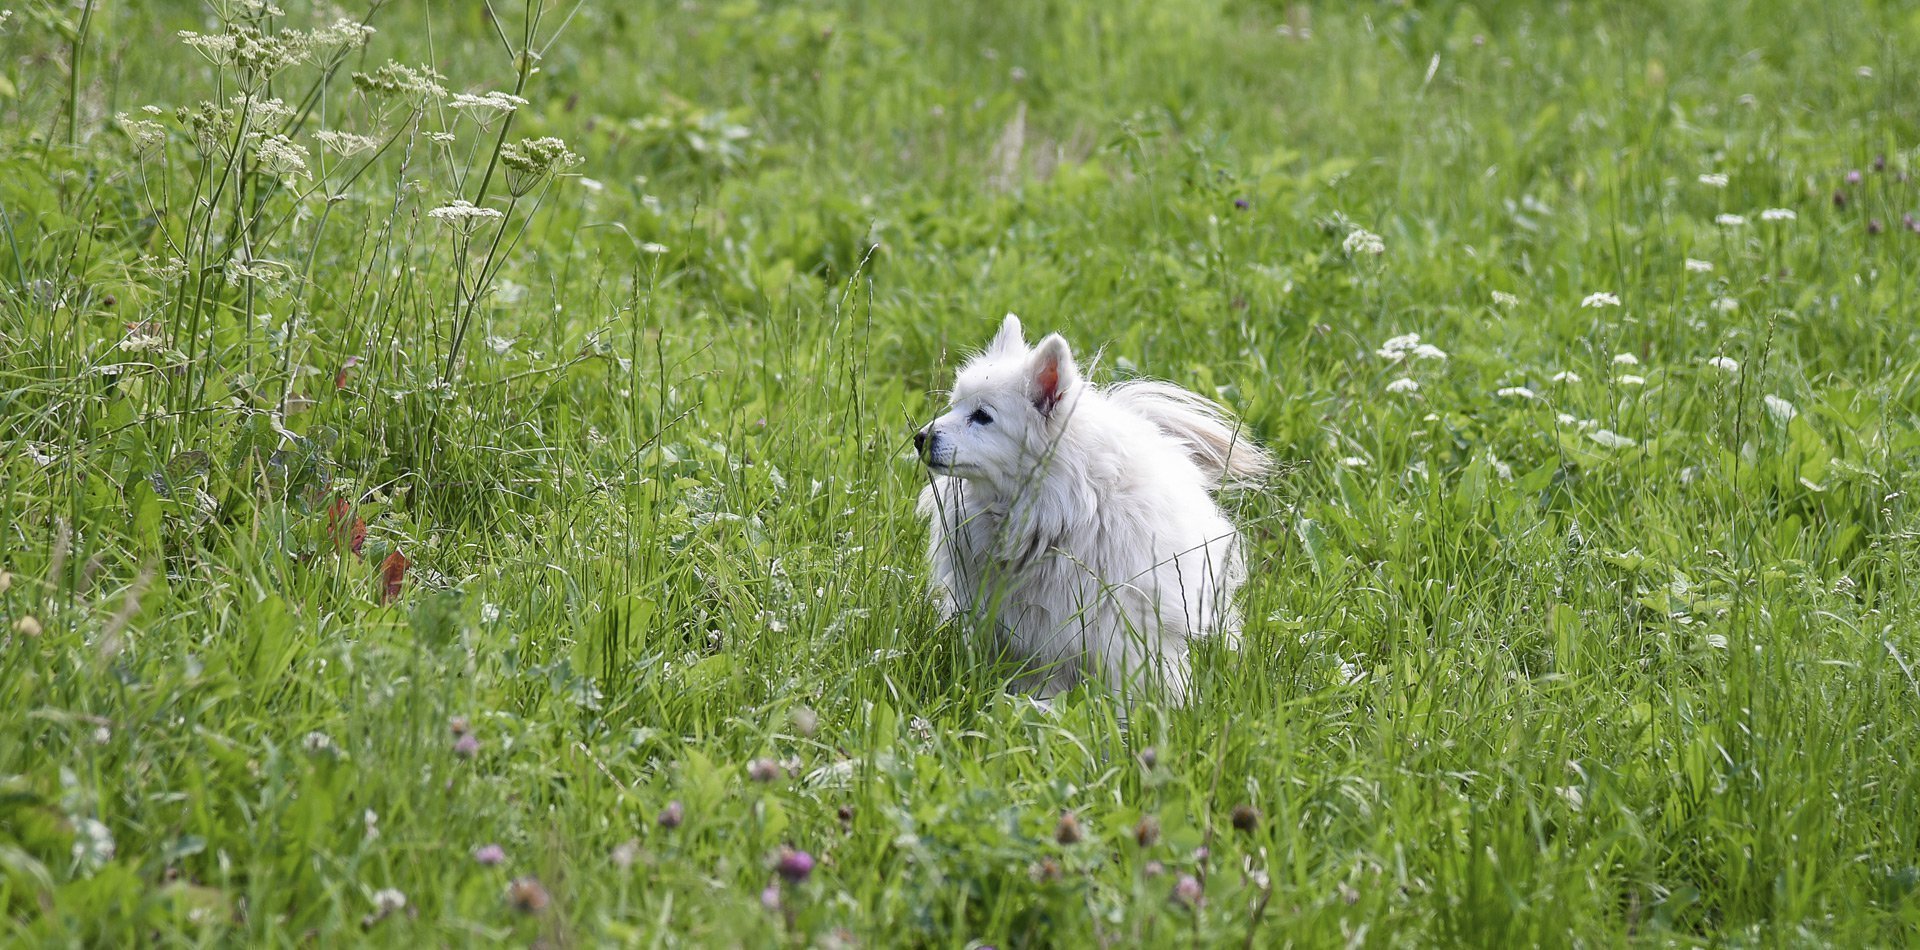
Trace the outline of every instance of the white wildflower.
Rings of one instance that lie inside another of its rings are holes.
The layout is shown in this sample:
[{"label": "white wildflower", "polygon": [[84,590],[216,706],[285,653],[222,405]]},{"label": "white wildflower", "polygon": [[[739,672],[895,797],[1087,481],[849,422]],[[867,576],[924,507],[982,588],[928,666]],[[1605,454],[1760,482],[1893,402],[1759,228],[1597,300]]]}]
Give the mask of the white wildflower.
[{"label": "white wildflower", "polygon": [[1617,295],[1609,292],[1597,292],[1589,295],[1582,300],[1581,307],[1586,308],[1595,308],[1620,305],[1620,301]]},{"label": "white wildflower", "polygon": [[478,206],[464,199],[457,199],[449,204],[428,211],[426,216],[440,221],[459,232],[466,233],[479,226],[482,221],[503,218],[503,213],[496,209]]},{"label": "white wildflower", "polygon": [[1414,348],[1410,354],[1413,359],[1444,361],[1448,359],[1448,354],[1434,345],[1423,343]]},{"label": "white wildflower", "polygon": [[1552,381],[1558,383],[1578,383],[1582,382],[1582,377],[1577,373],[1570,371],[1561,371],[1554,374],[1551,378]]},{"label": "white wildflower", "polygon": [[407,896],[396,888],[385,888],[374,893],[372,897],[376,912],[379,916],[386,916],[404,909],[407,903]]},{"label": "white wildflower", "polygon": [[528,104],[528,100],[516,95],[495,91],[482,95],[454,94],[449,107],[467,114],[483,128],[501,116],[516,111],[519,106]]},{"label": "white wildflower", "polygon": [[310,31],[307,36],[308,47],[316,53],[324,55],[341,50],[363,47],[377,31],[371,26],[346,18],[339,18],[333,24]]},{"label": "white wildflower", "polygon": [[1526,400],[1533,400],[1537,398],[1537,394],[1529,388],[1522,386],[1500,388],[1496,394],[1503,398],[1518,398]]},{"label": "white wildflower", "polygon": [[311,731],[303,739],[303,748],[310,753],[331,752],[334,748],[333,740],[326,733],[318,731]]},{"label": "white wildflower", "polygon": [[188,31],[178,31],[176,35],[186,44],[216,66],[226,65],[232,62],[237,43],[236,36],[230,33],[210,34],[201,34]]},{"label": "white wildflower", "polygon": [[74,860],[90,873],[97,870],[114,858],[117,848],[110,830],[104,823],[89,817],[81,817],[74,820],[75,836],[71,846],[71,852]]},{"label": "white wildflower", "polygon": [[1735,298],[1723,296],[1715,299],[1711,305],[1713,309],[1721,313],[1731,313],[1736,311],[1739,307],[1739,302]]},{"label": "white wildflower", "polygon": [[498,621],[501,615],[501,609],[498,604],[490,603],[483,603],[480,612],[480,618],[483,623],[491,624]]},{"label": "white wildflower", "polygon": [[1644,377],[1638,375],[1626,374],[1618,377],[1617,382],[1622,385],[1635,386],[1639,386],[1644,385],[1646,381]]},{"label": "white wildflower", "polygon": [[646,242],[641,245],[640,249],[643,253],[656,256],[668,253],[669,249],[666,245],[655,242]]},{"label": "white wildflower", "polygon": [[1686,271],[1696,273],[1709,273],[1713,271],[1714,267],[1712,263],[1707,261],[1687,258],[1684,264]]},{"label": "white wildflower", "polygon": [[124,112],[116,115],[116,124],[133,145],[135,152],[144,154],[163,145],[166,139],[166,129],[160,123],[147,119],[137,119]]},{"label": "white wildflower", "polygon": [[1768,393],[1762,398],[1767,412],[1775,421],[1783,425],[1789,422],[1798,415],[1798,410],[1792,403],[1783,398]]},{"label": "white wildflower", "polygon": [[570,150],[562,139],[549,136],[510,143],[500,150],[500,162],[506,173],[506,181],[509,193],[517,197],[527,194],[542,181],[581,162],[581,157]]},{"label": "white wildflower", "polygon": [[1357,664],[1341,661],[1339,665],[1341,683],[1345,685],[1351,685],[1356,684],[1365,679],[1368,674],[1366,670]]},{"label": "white wildflower", "polygon": [[276,134],[264,138],[256,145],[255,157],[262,172],[290,184],[301,178],[310,177],[307,164],[308,151],[305,147],[292,141],[285,136]]},{"label": "white wildflower", "polygon": [[1874,75],[1874,69],[1870,66],[1863,65],[1858,67],[1855,72],[1858,77],[1863,78],[1872,78]]},{"label": "white wildflower", "polygon": [[1385,246],[1381,237],[1365,229],[1355,228],[1346,237],[1343,242],[1343,250],[1350,255],[1363,254],[1378,255],[1385,253]]},{"label": "white wildflower", "polygon": [[1404,377],[1392,381],[1386,387],[1386,391],[1390,393],[1413,393],[1419,390],[1419,383],[1412,378]]},{"label": "white wildflower", "polygon": [[1729,184],[1729,179],[1727,175],[1718,173],[1709,173],[1705,174],[1701,174],[1698,178],[1699,183],[1714,188],[1724,188]]},{"label": "white wildflower", "polygon": [[1710,648],[1719,649],[1726,649],[1728,645],[1728,638],[1722,634],[1707,634],[1704,639],[1706,643]]},{"label": "white wildflower", "polygon": [[1365,468],[1369,464],[1366,458],[1358,456],[1348,456],[1341,459],[1341,465],[1350,468]]},{"label": "white wildflower", "polygon": [[1793,221],[1797,219],[1797,213],[1791,209],[1781,208],[1772,208],[1761,211],[1760,216],[1761,221]]},{"label": "white wildflower", "polygon": [[1504,307],[1511,307],[1516,306],[1519,302],[1519,298],[1513,294],[1500,291],[1493,291],[1492,296],[1493,302],[1497,305]]},{"label": "white wildflower", "polygon": [[583,176],[576,177],[576,182],[590,193],[602,193],[605,189],[605,185],[599,180]]},{"label": "white wildflower", "polygon": [[1631,353],[1624,352],[1616,354],[1612,359],[1612,362],[1617,365],[1639,365],[1640,361],[1637,356]]},{"label": "white wildflower", "polygon": [[1729,374],[1736,374],[1739,370],[1739,364],[1737,360],[1724,356],[1717,356],[1706,360],[1708,366],[1721,370]]},{"label": "white wildflower", "polygon": [[380,142],[373,137],[334,130],[322,130],[314,133],[313,138],[326,150],[342,157],[348,157],[375,148]]},{"label": "white wildflower", "polygon": [[251,116],[251,124],[256,127],[276,126],[294,117],[296,110],[279,98],[263,99],[256,96],[242,95],[230,98],[230,104],[236,114],[246,114]]},{"label": "white wildflower", "polygon": [[1745,217],[1741,215],[1727,213],[1723,213],[1716,216],[1715,220],[1717,224],[1726,227],[1739,227],[1744,226],[1747,222]]},{"label": "white wildflower", "polygon": [[1376,350],[1376,355],[1382,358],[1397,362],[1405,358],[1409,352],[1419,345],[1420,338],[1418,333],[1409,333],[1390,338],[1382,344],[1380,348]]},{"label": "white wildflower", "polygon": [[1589,438],[1600,445],[1610,448],[1625,448],[1637,445],[1636,441],[1629,437],[1615,433],[1607,429],[1598,429],[1587,434]]}]

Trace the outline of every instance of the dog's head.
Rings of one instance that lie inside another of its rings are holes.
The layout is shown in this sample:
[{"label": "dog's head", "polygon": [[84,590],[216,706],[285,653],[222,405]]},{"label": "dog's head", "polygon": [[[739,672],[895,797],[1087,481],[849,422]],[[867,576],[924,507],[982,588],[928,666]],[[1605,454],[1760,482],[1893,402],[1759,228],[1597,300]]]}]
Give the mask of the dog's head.
[{"label": "dog's head", "polygon": [[1066,424],[1081,389],[1081,378],[1066,340],[1052,333],[1031,348],[1025,343],[1018,318],[1010,313],[987,348],[966,363],[958,372],[947,412],[914,434],[914,442],[920,456],[930,470],[1006,489],[1016,488],[1048,457]]}]

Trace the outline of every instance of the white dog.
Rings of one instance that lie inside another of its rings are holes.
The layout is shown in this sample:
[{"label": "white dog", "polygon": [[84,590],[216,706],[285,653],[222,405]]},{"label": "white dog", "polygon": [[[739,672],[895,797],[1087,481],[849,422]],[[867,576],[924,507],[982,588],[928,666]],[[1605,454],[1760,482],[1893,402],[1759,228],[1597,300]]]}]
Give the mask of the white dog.
[{"label": "white dog", "polygon": [[959,614],[994,631],[1030,667],[1022,685],[1048,697],[1091,674],[1121,694],[1156,685],[1177,705],[1186,698],[1190,676],[1189,639],[1214,634],[1237,646],[1238,618],[1232,599],[1245,574],[1239,533],[1212,496],[1216,490],[1253,483],[1268,469],[1268,454],[1244,439],[1224,409],[1169,383],[1139,380],[1098,387],[1082,381],[1067,342],[1056,333],[1029,348],[1017,317],[1010,314],[988,347],[958,371],[948,411],[914,435],[915,446],[932,475],[918,508],[930,523],[933,590],[945,615]]}]

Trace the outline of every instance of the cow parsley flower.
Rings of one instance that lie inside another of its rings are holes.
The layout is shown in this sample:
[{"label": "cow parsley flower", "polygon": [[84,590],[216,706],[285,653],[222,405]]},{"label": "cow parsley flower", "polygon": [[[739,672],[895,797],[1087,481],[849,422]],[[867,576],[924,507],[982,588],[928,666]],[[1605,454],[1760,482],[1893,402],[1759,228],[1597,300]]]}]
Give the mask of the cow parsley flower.
[{"label": "cow parsley flower", "polygon": [[496,209],[478,206],[464,199],[457,199],[447,205],[427,211],[427,216],[446,224],[455,231],[464,234],[469,233],[483,221],[503,218],[503,213]]},{"label": "cow parsley flower", "polygon": [[449,104],[452,108],[468,115],[482,127],[486,127],[501,116],[516,111],[519,106],[528,104],[528,100],[513,94],[495,91],[483,95],[455,94]]},{"label": "cow parsley flower", "polygon": [[1739,364],[1737,360],[1724,356],[1716,356],[1705,361],[1708,366],[1721,370],[1729,374],[1736,374],[1739,370]]},{"label": "cow parsley flower", "polygon": [[1588,437],[1593,441],[1607,448],[1626,448],[1636,446],[1637,442],[1632,438],[1615,433],[1607,429],[1598,429],[1588,433]]},{"label": "cow parsley flower", "polygon": [[1696,273],[1709,273],[1713,271],[1714,267],[1712,263],[1707,261],[1687,258],[1684,264],[1686,271]]},{"label": "cow parsley flower", "polygon": [[1377,356],[1396,362],[1403,360],[1419,344],[1420,338],[1418,333],[1409,333],[1390,338],[1386,341],[1375,351]]},{"label": "cow parsley flower", "polygon": [[348,157],[372,149],[378,145],[379,141],[373,137],[335,130],[321,130],[313,134],[313,138],[327,151],[342,157]]},{"label": "cow parsley flower", "polygon": [[1797,213],[1791,209],[1781,208],[1772,208],[1761,211],[1760,216],[1761,221],[1793,221],[1797,219]]},{"label": "cow parsley flower", "polygon": [[1711,305],[1714,310],[1723,313],[1731,313],[1737,310],[1739,306],[1739,302],[1735,298],[1723,296],[1715,299]]},{"label": "cow parsley flower", "polygon": [[1537,398],[1537,394],[1529,388],[1522,386],[1500,388],[1496,394],[1503,398],[1518,398],[1526,400],[1533,400]]},{"label": "cow parsley flower", "polygon": [[1624,352],[1616,354],[1612,359],[1612,362],[1617,365],[1639,365],[1640,361],[1637,356],[1631,353]]},{"label": "cow parsley flower", "polygon": [[1350,255],[1364,254],[1377,256],[1384,253],[1386,247],[1381,237],[1365,229],[1355,228],[1346,237],[1343,242],[1343,250]]},{"label": "cow parsley flower", "polygon": [[1744,226],[1747,222],[1745,217],[1741,215],[1727,213],[1723,213],[1716,216],[1715,220],[1718,225],[1731,228]]},{"label": "cow parsley flower", "polygon": [[1597,308],[1611,306],[1620,306],[1620,301],[1617,295],[1609,292],[1597,292],[1589,295],[1582,300],[1581,307],[1586,308]]},{"label": "cow parsley flower", "polygon": [[255,147],[255,158],[259,168],[263,173],[279,179],[284,183],[291,184],[302,178],[310,177],[307,162],[308,152],[305,147],[292,141],[285,136],[275,134],[262,139]]},{"label": "cow parsley flower", "polygon": [[1509,308],[1515,306],[1519,303],[1519,298],[1513,294],[1500,291],[1492,291],[1492,299],[1495,305]]},{"label": "cow parsley flower", "polygon": [[526,195],[547,178],[579,163],[582,158],[570,150],[562,139],[549,136],[510,143],[501,150],[500,159],[505,170],[508,192],[515,197]]},{"label": "cow parsley flower", "polygon": [[1558,383],[1578,383],[1582,382],[1582,377],[1577,373],[1570,371],[1562,371],[1556,373],[1551,377],[1551,381]]},{"label": "cow parsley flower", "polygon": [[1394,380],[1386,385],[1386,391],[1390,393],[1410,393],[1417,392],[1420,387],[1417,381],[1409,377],[1404,377]]},{"label": "cow parsley flower", "polygon": [[116,115],[115,124],[132,144],[136,154],[144,154],[159,148],[166,141],[166,130],[160,123],[147,119],[135,118],[123,112]]},{"label": "cow parsley flower", "polygon": [[1714,188],[1723,188],[1727,187],[1729,180],[1728,175],[1717,173],[1706,173],[1698,176],[1699,183]]},{"label": "cow parsley flower", "polygon": [[1768,393],[1762,398],[1767,412],[1778,423],[1785,425],[1798,415],[1798,410],[1792,403],[1783,398]]},{"label": "cow parsley flower", "polygon": [[1622,385],[1635,386],[1639,386],[1644,385],[1646,381],[1644,377],[1637,375],[1626,374],[1617,378],[1617,382]]}]

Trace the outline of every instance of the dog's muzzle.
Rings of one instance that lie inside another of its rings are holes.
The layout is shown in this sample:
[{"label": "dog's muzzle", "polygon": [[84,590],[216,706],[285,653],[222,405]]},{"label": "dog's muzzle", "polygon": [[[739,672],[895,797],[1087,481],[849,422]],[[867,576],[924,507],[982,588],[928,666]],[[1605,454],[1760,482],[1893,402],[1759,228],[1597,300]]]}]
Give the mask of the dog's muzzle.
[{"label": "dog's muzzle", "polygon": [[931,439],[927,428],[921,428],[914,433],[913,440],[917,455],[924,460],[928,458],[928,449]]}]

